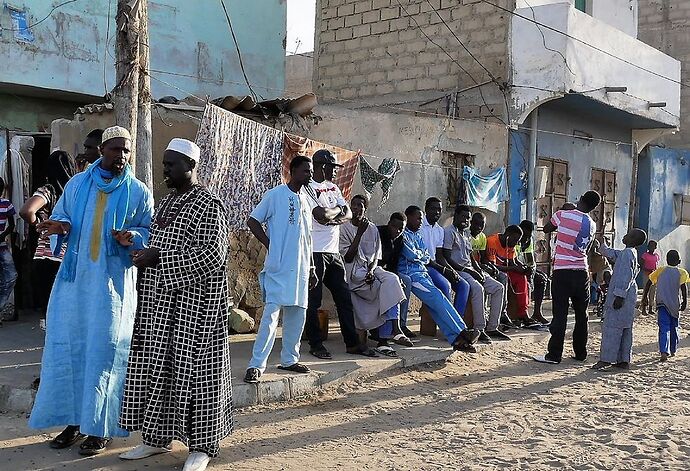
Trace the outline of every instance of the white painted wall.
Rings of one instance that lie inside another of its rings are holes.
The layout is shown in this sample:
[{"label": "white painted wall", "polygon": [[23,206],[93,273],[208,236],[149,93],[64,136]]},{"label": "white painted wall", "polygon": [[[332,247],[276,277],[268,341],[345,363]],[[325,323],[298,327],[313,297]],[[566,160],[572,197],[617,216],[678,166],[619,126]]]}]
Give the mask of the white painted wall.
[{"label": "white painted wall", "polygon": [[[623,32],[573,8],[567,2],[542,5],[533,8],[538,21],[579,40],[570,38],[513,15],[511,30],[511,41],[512,99],[518,122],[523,122],[533,107],[546,100],[574,90],[616,108],[672,126],[679,125],[680,99],[680,62],[647,45]],[[607,93],[598,89],[607,86],[628,86],[627,94],[617,93]],[[648,102],[667,102],[666,108],[648,108]],[[524,16],[532,17],[532,8],[517,10]],[[525,86],[533,88],[519,88]]]},{"label": "white painted wall", "polygon": [[[624,32],[633,37],[637,37],[638,9],[638,0],[587,0],[586,13],[599,20]],[[517,0],[516,4],[518,9],[533,7],[550,4],[575,4],[575,0]]]}]

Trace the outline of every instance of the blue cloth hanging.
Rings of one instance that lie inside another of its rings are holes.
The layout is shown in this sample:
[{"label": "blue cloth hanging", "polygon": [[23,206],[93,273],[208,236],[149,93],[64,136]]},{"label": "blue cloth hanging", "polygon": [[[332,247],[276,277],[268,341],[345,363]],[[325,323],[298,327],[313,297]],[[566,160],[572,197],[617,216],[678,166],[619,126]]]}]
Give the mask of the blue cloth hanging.
[{"label": "blue cloth hanging", "polygon": [[506,200],[508,196],[506,173],[505,167],[500,167],[490,174],[485,176],[480,175],[477,170],[466,165],[463,170],[463,179],[466,185],[467,191],[467,204],[471,206],[487,209],[493,212],[498,212],[498,204]]}]

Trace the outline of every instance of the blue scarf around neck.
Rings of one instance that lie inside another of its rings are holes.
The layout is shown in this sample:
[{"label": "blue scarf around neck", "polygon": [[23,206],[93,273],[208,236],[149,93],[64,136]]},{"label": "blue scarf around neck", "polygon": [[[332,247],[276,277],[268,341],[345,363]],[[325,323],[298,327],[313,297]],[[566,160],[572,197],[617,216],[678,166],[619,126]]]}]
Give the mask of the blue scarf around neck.
[{"label": "blue scarf around neck", "polygon": [[85,175],[76,191],[74,212],[71,221],[71,226],[68,246],[62,262],[64,266],[61,271],[61,277],[67,281],[75,281],[77,260],[84,221],[85,210],[88,205],[92,186],[95,186],[97,190],[110,195],[105,209],[102,240],[105,244],[107,256],[122,256],[127,266],[129,260],[127,252],[115,239],[111,234],[111,230],[124,230],[127,216],[129,212],[130,189],[133,176],[130,165],[126,166],[122,174],[115,176],[110,172],[101,168],[102,157],[85,170]]}]

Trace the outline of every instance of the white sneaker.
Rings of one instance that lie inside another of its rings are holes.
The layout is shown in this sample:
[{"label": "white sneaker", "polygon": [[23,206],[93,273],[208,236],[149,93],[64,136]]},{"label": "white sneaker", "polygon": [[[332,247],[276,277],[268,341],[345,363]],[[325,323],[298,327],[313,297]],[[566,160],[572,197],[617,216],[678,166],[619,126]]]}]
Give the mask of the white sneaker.
[{"label": "white sneaker", "polygon": [[189,456],[186,461],[182,471],[205,471],[210,460],[209,456],[207,454],[200,452],[192,452]]},{"label": "white sneaker", "polygon": [[119,455],[119,458],[126,460],[137,460],[160,454],[167,453],[171,451],[171,447],[166,447],[162,448],[149,446],[144,444],[140,444],[132,449]]},{"label": "white sneaker", "polygon": [[533,357],[534,360],[541,363],[552,364],[559,364],[559,362],[546,358],[546,356],[544,355],[539,355]]}]

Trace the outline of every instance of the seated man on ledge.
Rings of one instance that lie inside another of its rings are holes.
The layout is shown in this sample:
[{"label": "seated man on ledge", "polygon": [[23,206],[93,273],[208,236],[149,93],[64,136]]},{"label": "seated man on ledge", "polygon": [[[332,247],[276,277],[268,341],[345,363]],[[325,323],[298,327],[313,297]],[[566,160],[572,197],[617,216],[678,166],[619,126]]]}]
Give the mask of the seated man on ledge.
[{"label": "seated man on ledge", "polygon": [[[434,284],[428,272],[427,265],[442,272],[442,268],[431,257],[422,240],[420,232],[423,214],[421,208],[415,206],[411,206],[406,209],[407,224],[403,236],[403,243],[398,266],[398,272],[411,278],[411,285],[412,293],[420,299],[428,307],[435,322],[454,349],[472,352],[476,351],[473,345],[479,337],[479,333],[475,331],[469,331],[464,322],[449,300]],[[455,276],[459,277],[453,270]]]}]

